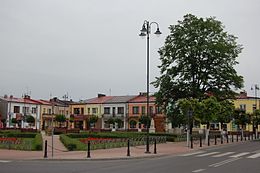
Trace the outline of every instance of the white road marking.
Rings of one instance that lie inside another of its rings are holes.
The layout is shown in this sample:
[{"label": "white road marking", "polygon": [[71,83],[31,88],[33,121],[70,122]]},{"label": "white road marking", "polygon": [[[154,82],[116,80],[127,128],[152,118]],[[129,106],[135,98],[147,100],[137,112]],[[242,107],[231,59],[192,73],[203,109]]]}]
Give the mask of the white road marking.
[{"label": "white road marking", "polygon": [[248,152],[243,152],[238,154],[230,156],[228,157],[236,158],[246,155],[251,154]]},{"label": "white road marking", "polygon": [[204,171],[206,169],[200,169],[192,171],[194,173],[196,173]]},{"label": "white road marking", "polygon": [[190,156],[203,153],[206,151],[198,151],[196,152],[190,153],[179,155],[182,156]]},{"label": "white road marking", "polygon": [[231,159],[225,160],[220,162],[209,165],[209,167],[218,167],[228,163],[233,162],[242,158],[233,158]]},{"label": "white road marking", "polygon": [[246,158],[256,158],[260,157],[260,153],[257,153],[248,157]]},{"label": "white road marking", "polygon": [[220,153],[221,152],[209,152],[211,153],[207,153],[196,156],[197,157],[202,157],[216,154]]},{"label": "white road marking", "polygon": [[0,160],[0,163],[7,163],[12,161],[4,160]]},{"label": "white road marking", "polygon": [[212,156],[213,157],[221,157],[235,153],[233,152],[227,152],[225,153],[224,153]]}]

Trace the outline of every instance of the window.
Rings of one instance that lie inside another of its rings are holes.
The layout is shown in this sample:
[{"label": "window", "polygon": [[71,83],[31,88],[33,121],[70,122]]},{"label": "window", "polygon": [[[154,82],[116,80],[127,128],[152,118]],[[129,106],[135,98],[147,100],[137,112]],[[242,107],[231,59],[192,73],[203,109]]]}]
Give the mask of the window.
[{"label": "window", "polygon": [[23,112],[24,114],[28,114],[29,112],[29,107],[23,107]]},{"label": "window", "polygon": [[104,114],[110,114],[110,107],[105,107],[104,110]]},{"label": "window", "polygon": [[158,106],[156,106],[156,114],[162,114],[162,108]]},{"label": "window", "polygon": [[253,110],[254,113],[256,109],[256,104],[253,104],[252,108]]},{"label": "window", "polygon": [[35,114],[37,113],[37,108],[35,107],[32,108],[32,113]]},{"label": "window", "polygon": [[148,113],[153,114],[153,106],[150,106],[150,111],[149,109],[150,112]]},{"label": "window", "polygon": [[97,114],[98,110],[97,108],[92,108],[92,112],[93,114]]},{"label": "window", "polygon": [[20,106],[14,106],[14,113],[20,113]]},{"label": "window", "polygon": [[88,108],[88,115],[90,115],[90,108]]},{"label": "window", "polygon": [[246,104],[241,104],[240,106],[240,110],[242,110],[246,111]]},{"label": "window", "polygon": [[132,106],[133,112],[133,114],[139,114],[139,107],[138,106],[134,106],[133,108]]},{"label": "window", "polygon": [[81,114],[84,114],[84,108],[81,108]]},{"label": "window", "polygon": [[48,114],[52,114],[52,110],[50,109],[48,109]]},{"label": "window", "polygon": [[115,115],[115,109],[116,111],[115,107],[113,107],[112,112],[113,115]]},{"label": "window", "polygon": [[144,106],[142,106],[142,113],[141,111],[142,115],[144,115],[146,114],[146,107]]},{"label": "window", "polygon": [[46,108],[43,108],[43,114],[47,113],[46,112]]},{"label": "window", "polygon": [[118,111],[117,109],[118,114],[124,114],[124,107],[118,107]]},{"label": "window", "polygon": [[80,108],[74,108],[74,114],[80,114]]}]

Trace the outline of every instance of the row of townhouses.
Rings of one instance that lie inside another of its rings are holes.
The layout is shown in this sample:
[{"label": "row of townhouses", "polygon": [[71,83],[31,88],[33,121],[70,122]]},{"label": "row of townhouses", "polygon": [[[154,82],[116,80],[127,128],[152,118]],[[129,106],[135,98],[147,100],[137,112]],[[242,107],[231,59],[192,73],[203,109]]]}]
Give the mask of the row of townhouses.
[{"label": "row of townhouses", "polygon": [[[147,128],[139,121],[142,115],[147,115],[147,97],[145,93],[139,93],[139,95],[125,96],[108,96],[101,94],[94,98],[85,100],[78,102],[74,102],[71,100],[61,100],[55,97],[49,100],[35,100],[30,98],[30,96],[26,95],[22,98],[16,98],[12,96],[8,96],[0,97],[0,128],[33,128],[39,130],[44,130],[50,127],[63,127],[69,129],[73,129],[75,128],[83,130],[96,129],[106,129],[129,130],[135,131]],[[165,115],[162,113],[161,108],[156,105],[154,96],[149,96],[149,109],[153,124],[156,132],[164,132],[170,130]],[[248,113],[253,113],[255,109],[260,109],[260,98],[247,96],[247,92],[242,92],[238,98],[234,102],[235,107],[244,110]],[[56,115],[65,115],[66,121],[60,125],[55,119]],[[232,120],[231,122],[226,125],[228,130],[232,131],[239,129]],[[35,120],[34,124],[26,122],[26,116],[33,116]],[[219,129],[220,125],[219,123],[211,123],[211,129]],[[92,116],[98,117],[97,122],[93,124],[89,123]],[[245,130],[252,130],[252,125],[247,125]],[[116,121],[118,123],[111,123],[111,119]],[[199,127],[203,128],[203,124]]]},{"label": "row of townhouses", "polygon": [[[145,93],[140,93],[139,95],[127,96],[108,96],[101,94],[94,98],[78,102],[62,100],[55,98],[48,100],[35,100],[30,98],[30,96],[26,95],[22,98],[16,98],[12,96],[8,96],[0,97],[0,118],[2,119],[2,123],[0,127],[15,128],[32,128],[42,130],[52,126],[61,126],[55,120],[56,115],[66,115],[66,122],[62,123],[61,127],[70,128],[77,128],[83,130],[89,130],[90,128],[101,129],[116,129],[120,130],[139,129],[145,129],[144,125],[139,122],[139,118],[143,115],[146,115],[147,109],[147,97]],[[150,95],[149,99],[150,105],[149,103],[150,114],[154,123],[155,131],[161,132],[165,131],[165,117],[159,107],[155,105],[155,97]],[[33,116],[36,122],[31,124],[25,121],[27,116]],[[93,124],[89,123],[90,118],[94,116],[98,118],[97,122]],[[111,119],[117,120],[117,123],[112,123],[115,125],[111,127]],[[12,123],[14,118],[16,123]]]}]

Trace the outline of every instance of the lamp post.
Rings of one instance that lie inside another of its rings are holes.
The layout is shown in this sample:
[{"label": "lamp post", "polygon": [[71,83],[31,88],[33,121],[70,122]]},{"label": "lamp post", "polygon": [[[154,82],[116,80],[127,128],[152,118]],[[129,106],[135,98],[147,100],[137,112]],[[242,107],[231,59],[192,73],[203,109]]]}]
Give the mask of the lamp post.
[{"label": "lamp post", "polygon": [[140,32],[139,36],[144,37],[146,36],[147,40],[147,63],[146,61],[147,69],[147,88],[147,117],[146,128],[147,132],[146,145],[146,152],[144,153],[150,153],[149,148],[149,133],[148,120],[150,116],[149,101],[149,42],[151,31],[151,26],[152,24],[156,24],[157,28],[156,32],[154,34],[159,36],[161,33],[159,29],[159,24],[156,22],[152,22],[150,23],[149,21],[145,20],[142,26],[141,33]]},{"label": "lamp post", "polygon": [[[253,111],[256,111],[258,107],[257,104],[257,90],[259,90],[259,86],[256,84],[255,83],[254,87],[255,88],[251,87],[251,90],[254,90],[255,94],[255,110]],[[256,135],[257,137],[258,129],[258,125],[255,126],[255,124],[253,121],[253,131]],[[257,114],[256,115],[257,117]]]}]

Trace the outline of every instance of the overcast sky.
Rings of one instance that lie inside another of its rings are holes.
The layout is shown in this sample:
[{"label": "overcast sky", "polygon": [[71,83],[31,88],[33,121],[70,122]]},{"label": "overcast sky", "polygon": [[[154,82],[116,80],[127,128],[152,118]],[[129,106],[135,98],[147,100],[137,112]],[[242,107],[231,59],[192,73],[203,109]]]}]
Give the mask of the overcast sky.
[{"label": "overcast sky", "polygon": [[[99,93],[118,95],[130,95],[137,94],[141,91],[146,91],[146,40],[141,39],[138,35],[144,20],[154,21],[158,22],[162,33],[161,37],[151,36],[150,46],[151,73],[150,78],[151,82],[160,74],[157,67],[160,63],[157,51],[164,43],[165,38],[169,33],[168,25],[177,24],[177,20],[182,20],[185,14],[190,13],[200,17],[207,17],[214,16],[225,24],[225,30],[239,38],[238,42],[243,45],[244,49],[238,60],[240,64],[236,68],[239,74],[244,76],[245,88],[250,96],[254,94],[250,89],[253,84],[260,84],[260,57],[259,53],[260,45],[260,4],[259,0],[0,0],[0,96],[6,94],[20,97],[28,91],[34,99],[49,99],[50,95],[61,97],[67,93],[74,101],[94,97]],[[151,92],[157,91],[152,86]],[[156,31],[154,25],[152,30]]]}]

